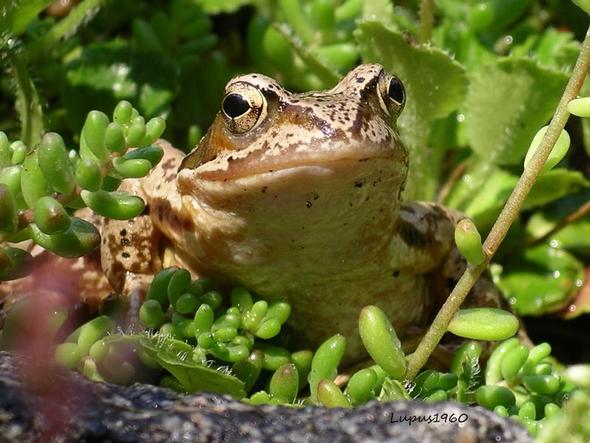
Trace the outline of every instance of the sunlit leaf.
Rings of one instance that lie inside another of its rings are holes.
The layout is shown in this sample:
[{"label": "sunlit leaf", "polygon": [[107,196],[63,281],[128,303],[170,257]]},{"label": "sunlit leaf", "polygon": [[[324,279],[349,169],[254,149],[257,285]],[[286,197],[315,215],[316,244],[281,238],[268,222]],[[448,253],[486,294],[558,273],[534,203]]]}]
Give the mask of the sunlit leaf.
[{"label": "sunlit leaf", "polygon": [[441,50],[433,47],[416,47],[407,41],[402,34],[385,27],[380,22],[364,21],[359,23],[355,33],[364,62],[381,63],[389,72],[397,74],[403,82],[407,93],[406,105],[399,120],[399,126],[403,141],[409,150],[411,167],[407,183],[405,198],[432,198],[436,184],[436,177],[440,161],[430,150],[427,143],[431,123],[434,119],[444,117],[460,106],[465,94],[467,81],[463,67]]},{"label": "sunlit leaf", "polygon": [[523,315],[540,315],[550,312],[554,312],[566,306],[582,285],[585,275],[583,266],[574,256],[563,250],[545,245],[540,245],[534,248],[529,248],[521,255],[512,257],[503,264],[504,268],[499,281],[499,286],[510,303],[517,313]]},{"label": "sunlit leaf", "polygon": [[567,81],[567,74],[539,67],[535,62],[527,59],[507,58],[485,66],[472,76],[465,103],[465,116],[466,134],[474,151],[485,161],[503,165],[512,165],[520,162],[524,156],[534,135],[547,121],[552,116]]}]

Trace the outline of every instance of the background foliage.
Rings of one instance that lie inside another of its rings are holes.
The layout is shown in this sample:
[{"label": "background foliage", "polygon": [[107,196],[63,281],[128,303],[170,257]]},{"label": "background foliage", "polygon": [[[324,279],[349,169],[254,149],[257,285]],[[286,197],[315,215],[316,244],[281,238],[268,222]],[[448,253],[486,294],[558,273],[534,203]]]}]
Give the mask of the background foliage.
[{"label": "background foliage", "polygon": [[[469,214],[483,234],[488,231],[515,184],[532,137],[550,119],[570,73],[589,21],[584,0],[470,0],[406,1],[372,0],[175,0],[171,1],[91,0],[56,2],[45,0],[0,0],[0,53],[5,74],[0,81],[0,129],[30,148],[39,144],[45,131],[60,133],[68,148],[77,147],[87,113],[94,109],[109,113],[120,100],[129,100],[146,119],[160,116],[168,119],[164,137],[186,152],[193,148],[217,112],[225,83],[235,74],[256,71],[271,75],[287,88],[298,91],[331,87],[350,69],[360,62],[378,62],[403,80],[408,94],[407,105],[398,123],[403,140],[410,152],[411,166],[405,198],[439,201]],[[535,316],[553,312],[570,319],[590,310],[590,299],[585,281],[590,250],[590,218],[586,216],[589,187],[590,119],[571,119],[568,126],[573,148],[554,170],[544,172],[528,197],[522,217],[511,230],[492,270],[507,298],[519,313]],[[588,359],[590,349],[574,345],[585,338],[583,327],[572,327],[573,334],[556,336],[566,344],[561,356]],[[581,210],[580,215],[563,224],[562,220]],[[590,96],[590,81],[582,91]],[[582,316],[576,326],[588,321]]]}]

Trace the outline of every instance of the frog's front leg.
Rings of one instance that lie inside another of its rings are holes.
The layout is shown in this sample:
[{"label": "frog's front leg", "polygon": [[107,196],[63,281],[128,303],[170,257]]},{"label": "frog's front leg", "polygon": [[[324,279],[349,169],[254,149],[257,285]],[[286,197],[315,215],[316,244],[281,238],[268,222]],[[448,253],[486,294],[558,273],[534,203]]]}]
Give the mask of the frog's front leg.
[{"label": "frog's front leg", "polygon": [[[160,234],[155,227],[149,214],[149,201],[143,214],[128,220],[103,219],[101,230],[101,263],[104,272],[115,292],[123,295],[127,305],[128,323],[132,325],[137,324],[137,314],[141,303],[154,274],[162,268],[159,252]],[[139,180],[127,180],[122,183],[121,190],[146,198]]]},{"label": "frog's front leg", "polygon": [[[456,224],[467,216],[434,203],[416,202],[402,203],[397,229],[398,236],[406,250],[400,251],[399,255],[412,258],[405,264],[411,266],[418,271],[429,274],[431,281],[431,292],[435,310],[442,305],[466,269],[467,263],[455,245],[454,234]],[[489,272],[484,272],[473,287],[464,303],[464,306],[499,307],[504,305],[502,295],[491,279]]]},{"label": "frog's front leg", "polygon": [[[404,343],[406,351],[411,351],[417,344],[465,270],[467,263],[454,243],[454,232],[456,224],[466,216],[460,213],[433,203],[413,202],[402,204],[397,229],[398,236],[401,240],[398,245],[401,249],[399,255],[409,257],[405,264],[425,274],[428,290],[428,311],[430,318],[423,327],[419,327],[414,330],[414,338]],[[461,307],[492,307],[510,309],[498,288],[494,284],[488,271],[485,271],[472,288]],[[449,334],[443,340],[431,357],[429,365],[442,368],[448,367],[456,348],[465,341]]]},{"label": "frog's front leg", "polygon": [[186,267],[195,277],[195,273],[188,263],[184,262],[176,251],[178,245],[183,243],[184,233],[179,227],[179,216],[182,212],[182,204],[176,185],[176,175],[183,153],[160,139],[157,144],[163,149],[164,154],[162,159],[149,175],[140,179],[130,179],[123,181],[120,189],[143,198],[147,205],[142,215],[129,220],[103,219],[101,233],[102,238],[101,251],[101,261],[104,272],[115,291],[123,295],[128,302],[131,324],[136,318],[139,307],[155,273],[164,267],[173,266]]}]

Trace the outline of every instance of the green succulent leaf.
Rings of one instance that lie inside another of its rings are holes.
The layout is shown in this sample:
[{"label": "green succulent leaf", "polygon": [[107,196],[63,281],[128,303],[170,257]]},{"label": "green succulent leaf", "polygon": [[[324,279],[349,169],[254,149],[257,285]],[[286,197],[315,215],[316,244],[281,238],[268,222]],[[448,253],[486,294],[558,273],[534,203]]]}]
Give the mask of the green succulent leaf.
[{"label": "green succulent leaf", "polygon": [[100,242],[100,236],[98,231],[95,226],[88,222],[78,218],[72,217],[70,225],[66,231],[62,233],[51,235],[45,234],[34,224],[29,225],[31,233],[31,238],[38,244],[44,248],[51,251],[60,256],[72,258],[86,255],[98,246]]},{"label": "green succulent leaf", "polygon": [[28,252],[19,248],[7,247],[0,250],[0,281],[7,281],[21,278],[27,275],[30,271],[32,257]]},{"label": "green succulent leaf", "polygon": [[254,0],[196,0],[196,3],[200,5],[206,13],[211,14],[229,13],[234,12],[240,8],[247,5],[254,3]]},{"label": "green succulent leaf", "polygon": [[93,192],[84,190],[81,193],[81,197],[85,204],[94,211],[103,216],[119,220],[126,220],[138,216],[142,212],[145,207],[145,203],[140,197],[121,191],[116,191],[110,192],[102,190]]}]

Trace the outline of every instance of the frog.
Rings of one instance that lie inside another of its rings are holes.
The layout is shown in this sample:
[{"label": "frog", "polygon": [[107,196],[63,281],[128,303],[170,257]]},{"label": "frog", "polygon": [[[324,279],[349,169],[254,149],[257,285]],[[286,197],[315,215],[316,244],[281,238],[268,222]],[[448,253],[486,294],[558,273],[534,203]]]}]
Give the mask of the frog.
[{"label": "frog", "polygon": [[[403,201],[403,194],[410,158],[398,132],[397,121],[405,106],[406,94],[402,81],[378,64],[363,64],[353,69],[329,90],[298,93],[288,91],[272,78],[256,73],[237,76],[227,83],[218,114],[196,148],[186,155],[163,140],[157,141],[165,153],[160,163],[145,178],[125,180],[121,189],[143,197],[147,207],[141,215],[131,220],[95,219],[101,230],[100,262],[103,272],[101,285],[125,296],[136,313],[155,272],[171,265],[188,269],[194,277],[208,277],[223,285],[242,286],[268,302],[285,300],[292,306],[287,328],[297,347],[315,347],[337,332],[347,339],[345,359],[350,363],[366,355],[358,332],[358,314],[365,305],[376,305],[386,313],[402,341],[410,343],[424,331],[467,265],[454,243],[455,224],[465,216],[436,203]],[[468,297],[467,305],[499,307],[499,294],[489,277],[480,278]]]}]

